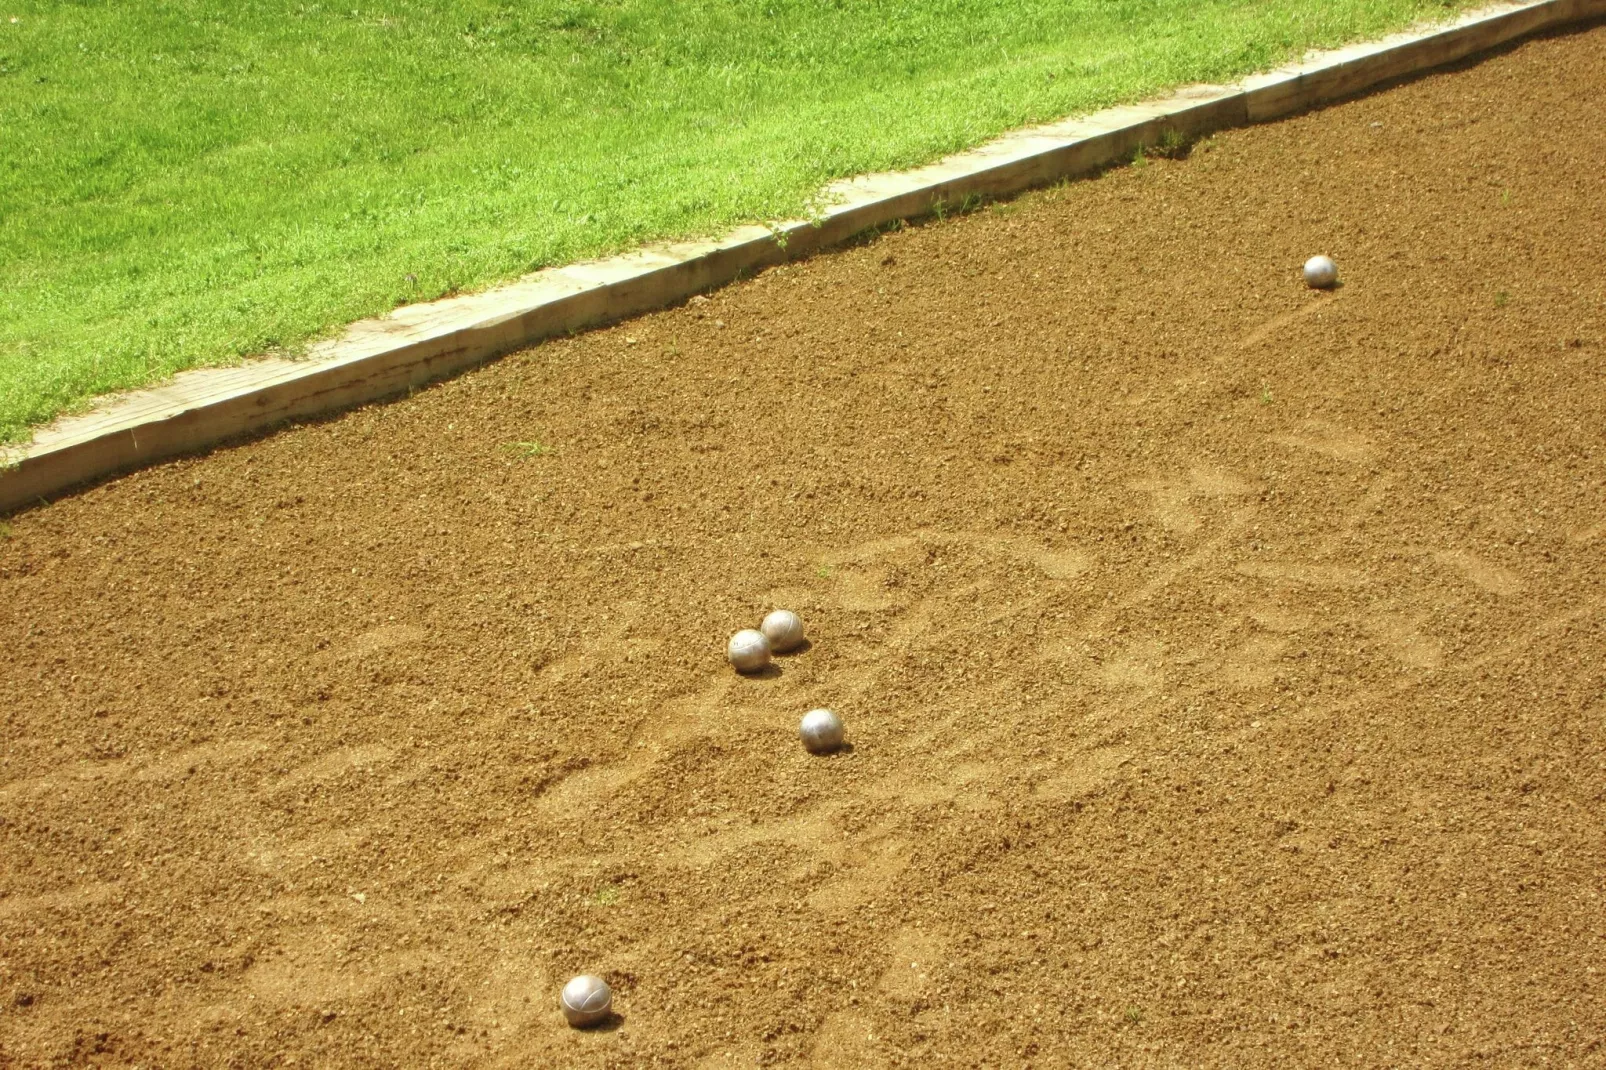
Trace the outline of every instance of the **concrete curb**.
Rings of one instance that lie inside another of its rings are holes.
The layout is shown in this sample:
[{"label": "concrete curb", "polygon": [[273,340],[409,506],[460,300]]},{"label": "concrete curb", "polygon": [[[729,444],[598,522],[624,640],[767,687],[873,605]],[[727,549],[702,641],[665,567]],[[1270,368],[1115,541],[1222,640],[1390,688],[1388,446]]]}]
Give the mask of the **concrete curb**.
[{"label": "concrete curb", "polygon": [[607,260],[549,269],[483,293],[401,308],[383,318],[355,323],[339,339],[316,346],[307,360],[259,360],[239,367],[188,371],[161,385],[120,397],[85,415],[65,418],[39,430],[28,445],[0,453],[0,515],[101,477],[217,444],[229,438],[393,395],[548,337],[666,306],[749,273],[840,243],[864,230],[977,198],[1000,197],[1110,166],[1170,132],[1187,137],[1276,118],[1339,99],[1394,79],[1442,66],[1536,32],[1606,16],[1606,0],[1535,0],[1481,9],[1446,25],[1309,56],[1302,62],[1228,86],[1196,86],[1162,99],[1012,133],[979,148],[912,171],[864,176],[833,184],[819,219],[738,228],[719,241],[657,245]]}]

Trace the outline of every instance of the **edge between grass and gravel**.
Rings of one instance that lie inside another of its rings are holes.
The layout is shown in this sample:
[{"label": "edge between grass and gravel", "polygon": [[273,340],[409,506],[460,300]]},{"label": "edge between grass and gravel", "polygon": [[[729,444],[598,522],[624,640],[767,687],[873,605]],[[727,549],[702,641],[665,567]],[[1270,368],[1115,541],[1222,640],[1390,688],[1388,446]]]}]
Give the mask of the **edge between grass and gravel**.
[{"label": "edge between grass and gravel", "polygon": [[592,3],[389,0],[339,11],[311,3],[180,0],[144,7],[14,0],[0,25],[0,407],[0,442],[25,440],[34,425],[88,406],[96,396],[146,385],[188,368],[303,351],[310,341],[395,306],[495,284],[543,267],[618,252],[652,240],[705,237],[740,223],[800,216],[833,178],[920,165],[1019,127],[1123,103],[1191,82],[1227,82],[1300,55],[1461,12],[1464,0],[947,0],[820,4],[808,0]]}]

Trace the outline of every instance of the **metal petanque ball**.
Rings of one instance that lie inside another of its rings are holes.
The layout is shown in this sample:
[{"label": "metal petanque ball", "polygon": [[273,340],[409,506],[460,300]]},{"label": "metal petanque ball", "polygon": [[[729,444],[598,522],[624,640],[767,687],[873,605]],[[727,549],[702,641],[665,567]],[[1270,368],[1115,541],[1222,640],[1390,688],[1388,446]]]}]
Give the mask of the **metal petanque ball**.
[{"label": "metal petanque ball", "polygon": [[800,726],[800,737],[806,749],[812,753],[820,754],[832,752],[842,745],[844,738],[844,728],[841,720],[835,712],[823,708],[810,711],[802,719]]},{"label": "metal petanque ball", "polygon": [[771,659],[771,648],[770,643],[763,633],[755,629],[744,629],[734,634],[729,641],[727,649],[728,660],[738,672],[747,673],[757,672],[767,666]]},{"label": "metal petanque ball", "polygon": [[1306,261],[1303,267],[1303,276],[1309,288],[1328,289],[1336,285],[1338,278],[1338,270],[1335,262],[1329,256],[1319,255]]},{"label": "metal petanque ball", "polygon": [[600,1023],[609,1016],[611,1009],[611,990],[603,978],[593,975],[579,975],[570,980],[562,990],[560,1002],[563,1013],[571,1026],[582,1028]]},{"label": "metal petanque ball", "polygon": [[804,624],[799,616],[790,610],[778,609],[765,616],[759,629],[769,641],[773,651],[782,653],[790,651],[801,645],[805,638]]}]

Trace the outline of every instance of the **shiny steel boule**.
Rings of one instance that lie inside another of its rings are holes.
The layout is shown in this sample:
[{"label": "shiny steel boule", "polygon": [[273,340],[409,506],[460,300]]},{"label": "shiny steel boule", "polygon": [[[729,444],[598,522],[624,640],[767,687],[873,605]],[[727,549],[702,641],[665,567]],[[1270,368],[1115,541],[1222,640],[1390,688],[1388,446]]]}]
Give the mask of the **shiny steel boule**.
[{"label": "shiny steel boule", "polygon": [[771,648],[770,643],[763,633],[755,629],[744,629],[734,634],[729,641],[727,649],[728,660],[738,672],[747,673],[757,672],[767,666],[771,659]]},{"label": "shiny steel boule", "polygon": [[806,749],[812,753],[820,754],[829,753],[838,749],[844,741],[844,728],[841,720],[835,712],[823,708],[810,711],[802,719],[800,726],[800,737]]},{"label": "shiny steel boule", "polygon": [[563,988],[560,999],[561,1008],[570,1025],[579,1028],[595,1025],[607,1019],[611,1011],[611,990],[603,978],[593,975],[579,975],[570,980]]},{"label": "shiny steel boule", "polygon": [[778,609],[765,616],[759,629],[769,641],[773,651],[780,653],[788,652],[800,646],[805,640],[804,624],[798,614],[789,610]]},{"label": "shiny steel boule", "polygon": [[1303,267],[1303,277],[1309,287],[1319,289],[1329,289],[1336,285],[1338,278],[1338,270],[1335,262],[1329,256],[1319,255],[1306,261]]}]

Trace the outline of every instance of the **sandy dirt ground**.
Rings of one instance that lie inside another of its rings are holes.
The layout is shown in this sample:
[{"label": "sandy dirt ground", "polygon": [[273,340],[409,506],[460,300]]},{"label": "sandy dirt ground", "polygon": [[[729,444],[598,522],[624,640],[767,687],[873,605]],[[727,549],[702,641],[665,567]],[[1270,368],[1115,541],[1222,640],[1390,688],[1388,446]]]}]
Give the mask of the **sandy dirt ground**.
[{"label": "sandy dirt ground", "polygon": [[[536,348],[414,396],[124,478],[11,520],[0,559],[0,1064],[188,1066],[1606,1066],[1606,27],[1595,26],[1277,125],[1221,134],[1193,150],[795,264],[661,314]],[[739,678],[722,662],[725,636],[780,605],[806,616],[813,645],[760,679]],[[563,980],[587,970],[612,980],[619,1017],[596,1032],[567,1029],[555,1004]],[[853,749],[822,759],[797,745],[798,717],[819,704],[841,711]],[[1317,251],[1337,258],[1345,284],[1331,295],[1304,289],[1296,267]]]}]

